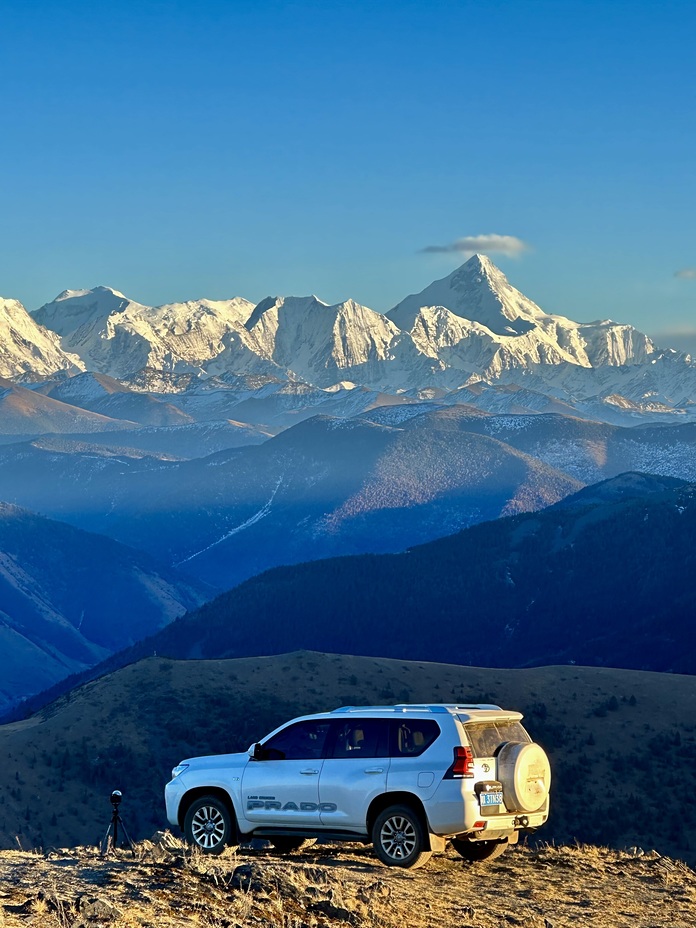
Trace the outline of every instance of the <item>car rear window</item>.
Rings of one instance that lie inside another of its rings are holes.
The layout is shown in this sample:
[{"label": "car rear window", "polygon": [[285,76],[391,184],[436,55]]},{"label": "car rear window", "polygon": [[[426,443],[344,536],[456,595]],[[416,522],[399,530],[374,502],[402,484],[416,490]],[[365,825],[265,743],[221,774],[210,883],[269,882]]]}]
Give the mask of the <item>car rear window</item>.
[{"label": "car rear window", "polygon": [[425,752],[440,734],[440,729],[436,721],[424,719],[391,720],[390,753],[392,757],[417,756]]},{"label": "car rear window", "polygon": [[509,741],[530,742],[530,737],[520,722],[515,720],[505,720],[474,723],[466,723],[459,717],[459,721],[463,723],[470,744],[475,757],[494,757],[501,745]]},{"label": "car rear window", "polygon": [[388,757],[388,720],[378,718],[368,719],[351,718],[343,722],[339,723],[335,730],[333,744],[329,756],[338,759],[354,759],[378,757]]}]

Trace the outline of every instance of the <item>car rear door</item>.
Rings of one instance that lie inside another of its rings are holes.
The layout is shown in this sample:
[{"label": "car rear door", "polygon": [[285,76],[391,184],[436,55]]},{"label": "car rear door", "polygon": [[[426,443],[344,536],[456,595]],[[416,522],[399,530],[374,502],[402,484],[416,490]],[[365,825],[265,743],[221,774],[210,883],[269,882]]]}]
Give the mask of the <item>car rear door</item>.
[{"label": "car rear door", "polygon": [[498,781],[497,758],[501,747],[508,742],[530,742],[531,738],[518,720],[501,719],[476,722],[464,721],[464,728],[473,756],[473,766],[475,787],[482,816],[491,817],[498,815],[509,814],[504,802],[503,785]]},{"label": "car rear door", "polygon": [[322,824],[328,828],[365,832],[367,811],[373,799],[386,791],[387,777],[390,763],[388,720],[379,718],[358,718],[350,716],[334,721],[319,782],[319,794]]}]

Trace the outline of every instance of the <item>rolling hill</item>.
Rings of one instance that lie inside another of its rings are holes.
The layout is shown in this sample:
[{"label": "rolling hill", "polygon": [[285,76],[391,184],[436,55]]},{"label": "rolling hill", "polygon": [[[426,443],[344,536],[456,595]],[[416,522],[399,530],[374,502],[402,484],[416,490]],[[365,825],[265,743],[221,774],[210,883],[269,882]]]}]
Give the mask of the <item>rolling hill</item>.
[{"label": "rolling hill", "polygon": [[493,702],[525,712],[527,728],[551,755],[554,779],[551,818],[538,837],[545,841],[581,841],[621,847],[634,845],[689,859],[696,859],[696,809],[682,799],[696,788],[696,736],[693,720],[696,709],[696,683],[693,677],[575,666],[505,670],[303,652],[275,656],[222,661],[171,661],[154,656],[74,690],[27,720],[0,726],[0,748],[4,761],[0,769],[0,846],[16,847],[16,835],[25,847],[91,843],[101,838],[108,822],[108,797],[114,787],[124,791],[123,814],[134,837],[147,837],[165,824],[162,789],[172,767],[187,756],[242,750],[279,724],[299,714],[346,705],[406,702]]},{"label": "rolling hill", "polygon": [[20,436],[34,436],[46,433],[108,431],[133,428],[134,422],[117,419],[71,405],[26,388],[0,377],[0,433],[6,442],[8,437],[16,439]]},{"label": "rolling hill", "polygon": [[696,422],[661,426],[649,425],[626,427],[559,414],[515,415],[484,415],[465,406],[458,405],[432,410],[426,408],[403,423],[403,428],[410,430],[463,430],[493,437],[566,473],[585,483],[593,483],[630,471],[639,471],[696,481]]}]

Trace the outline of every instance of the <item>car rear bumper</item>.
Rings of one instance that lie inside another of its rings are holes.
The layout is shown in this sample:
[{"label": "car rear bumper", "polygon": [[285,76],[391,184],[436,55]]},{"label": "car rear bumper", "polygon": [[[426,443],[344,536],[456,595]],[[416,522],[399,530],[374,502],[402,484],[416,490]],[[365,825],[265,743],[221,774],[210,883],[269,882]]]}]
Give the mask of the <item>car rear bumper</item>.
[{"label": "car rear bumper", "polygon": [[[492,814],[489,808],[482,811],[477,796],[471,792],[471,781],[453,780],[443,780],[433,796],[424,804],[431,833],[445,837],[466,834],[486,838],[486,833],[503,832],[507,833],[541,826],[548,819],[548,798],[541,810],[531,813],[519,813],[509,812],[504,808],[499,812]],[[483,822],[483,827],[473,828]]]}]

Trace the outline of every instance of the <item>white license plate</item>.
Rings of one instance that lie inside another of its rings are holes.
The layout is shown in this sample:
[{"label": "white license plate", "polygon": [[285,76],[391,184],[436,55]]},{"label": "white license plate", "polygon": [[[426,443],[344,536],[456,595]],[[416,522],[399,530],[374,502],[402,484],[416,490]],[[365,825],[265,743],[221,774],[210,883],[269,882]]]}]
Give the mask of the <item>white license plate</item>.
[{"label": "white license plate", "polygon": [[502,791],[494,791],[490,792],[482,792],[480,795],[480,800],[481,806],[488,806],[501,805],[503,801],[503,795]]}]

